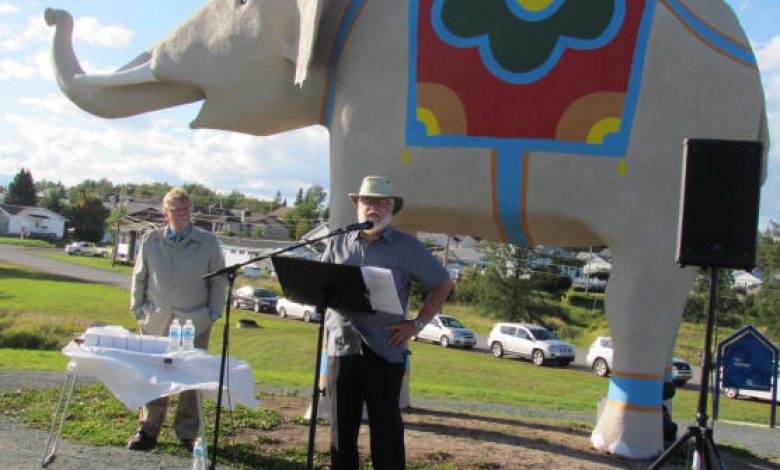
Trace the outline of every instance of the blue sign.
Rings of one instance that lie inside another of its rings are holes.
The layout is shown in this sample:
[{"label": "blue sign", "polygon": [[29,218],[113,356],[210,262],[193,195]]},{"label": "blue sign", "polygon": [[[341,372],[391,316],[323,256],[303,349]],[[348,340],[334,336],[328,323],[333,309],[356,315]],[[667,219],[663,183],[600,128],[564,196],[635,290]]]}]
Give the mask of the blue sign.
[{"label": "blue sign", "polygon": [[716,368],[715,381],[713,385],[714,407],[714,419],[718,417],[720,389],[771,391],[770,429],[775,427],[778,396],[778,386],[780,386],[780,350],[757,330],[753,326],[748,325],[727,338],[718,345]]},{"label": "blue sign", "polygon": [[768,346],[753,335],[747,334],[731,343],[725,345],[722,350],[722,379],[723,387],[730,388],[736,388],[765,391],[770,391],[773,384],[773,377],[775,373],[775,354]]}]

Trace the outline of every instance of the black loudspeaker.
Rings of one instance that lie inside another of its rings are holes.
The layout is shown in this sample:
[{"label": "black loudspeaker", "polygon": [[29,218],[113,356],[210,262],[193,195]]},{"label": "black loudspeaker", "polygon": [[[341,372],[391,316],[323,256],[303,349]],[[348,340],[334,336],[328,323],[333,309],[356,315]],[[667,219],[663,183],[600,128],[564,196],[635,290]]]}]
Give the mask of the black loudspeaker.
[{"label": "black loudspeaker", "polygon": [[719,267],[752,270],[755,265],[760,186],[762,167],[763,145],[759,142],[700,139],[687,139],[684,144],[684,159],[676,262],[683,266]]}]

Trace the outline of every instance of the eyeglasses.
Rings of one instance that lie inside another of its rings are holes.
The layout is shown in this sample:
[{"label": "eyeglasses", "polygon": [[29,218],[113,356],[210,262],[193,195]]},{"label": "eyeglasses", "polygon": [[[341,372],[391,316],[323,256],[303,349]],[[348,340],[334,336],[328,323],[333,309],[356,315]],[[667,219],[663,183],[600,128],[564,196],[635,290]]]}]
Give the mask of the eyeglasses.
[{"label": "eyeglasses", "polygon": [[175,213],[187,213],[191,211],[191,207],[188,205],[186,206],[170,207],[166,207],[165,210],[166,212]]},{"label": "eyeglasses", "polygon": [[362,204],[367,206],[371,206],[371,205],[380,207],[387,208],[392,206],[394,202],[392,198],[382,197],[370,197],[364,196],[362,197],[358,197],[358,201]]}]

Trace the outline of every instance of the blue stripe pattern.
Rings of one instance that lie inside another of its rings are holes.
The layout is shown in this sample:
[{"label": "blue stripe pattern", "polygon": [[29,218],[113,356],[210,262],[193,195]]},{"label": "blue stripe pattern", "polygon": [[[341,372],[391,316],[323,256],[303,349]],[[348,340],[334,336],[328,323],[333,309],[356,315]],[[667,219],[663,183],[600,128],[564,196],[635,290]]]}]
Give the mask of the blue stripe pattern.
[{"label": "blue stripe pattern", "polygon": [[522,221],[522,210],[523,204],[522,197],[523,161],[524,157],[522,150],[498,149],[497,154],[497,200],[500,219],[509,242],[515,245],[528,246],[529,242],[526,237]]},{"label": "blue stripe pattern", "polygon": [[337,63],[345,43],[347,34],[352,24],[356,18],[358,12],[365,0],[354,0],[349,6],[340,29],[336,37],[327,71],[328,81],[326,104],[324,116],[324,126],[329,127],[331,122],[334,103],[335,72]]},{"label": "blue stripe pattern", "polygon": [[662,404],[663,383],[659,380],[651,380],[623,377],[612,375],[610,381],[608,395],[608,400],[626,404],[660,408]]},{"label": "blue stripe pattern", "polygon": [[753,65],[757,64],[753,51],[740,45],[736,44],[731,40],[702,22],[681,6],[678,0],[667,0],[667,4],[678,14],[698,33],[715,46],[724,52],[738,59]]}]

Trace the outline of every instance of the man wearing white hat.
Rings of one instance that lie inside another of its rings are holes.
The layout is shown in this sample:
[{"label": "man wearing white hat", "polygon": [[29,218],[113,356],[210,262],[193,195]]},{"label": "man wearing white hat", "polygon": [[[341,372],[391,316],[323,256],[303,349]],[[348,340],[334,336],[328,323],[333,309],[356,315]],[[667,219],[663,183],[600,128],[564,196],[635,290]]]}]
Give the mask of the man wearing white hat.
[{"label": "man wearing white hat", "polygon": [[372,462],[375,469],[403,469],[405,464],[403,426],[399,405],[400,390],[404,374],[408,340],[419,332],[441,308],[453,285],[446,271],[415,237],[394,229],[391,225],[392,216],[401,210],[404,200],[394,192],[391,180],[381,176],[368,176],[363,179],[359,192],[348,194],[356,205],[359,222],[371,221],[374,225],[368,230],[346,233],[331,239],[321,261],[360,266],[376,266],[391,270],[401,304],[406,309],[412,280],[422,283],[429,291],[417,316],[409,319],[397,314],[379,311],[372,314],[332,309],[327,310],[325,327],[328,335],[328,389],[331,400],[331,466],[334,470],[359,469],[357,443],[364,401],[369,419]]}]

